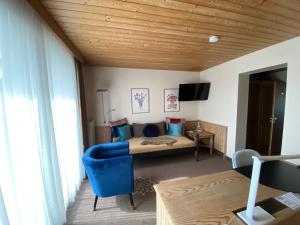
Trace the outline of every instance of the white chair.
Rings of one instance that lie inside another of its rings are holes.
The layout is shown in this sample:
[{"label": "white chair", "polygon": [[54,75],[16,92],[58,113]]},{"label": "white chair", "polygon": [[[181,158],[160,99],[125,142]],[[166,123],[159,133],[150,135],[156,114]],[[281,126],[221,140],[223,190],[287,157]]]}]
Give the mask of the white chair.
[{"label": "white chair", "polygon": [[235,169],[239,167],[248,166],[253,164],[253,161],[252,156],[260,156],[260,155],[257,151],[250,149],[243,149],[245,150],[240,150],[235,152],[233,155],[232,161],[232,165],[233,169]]}]

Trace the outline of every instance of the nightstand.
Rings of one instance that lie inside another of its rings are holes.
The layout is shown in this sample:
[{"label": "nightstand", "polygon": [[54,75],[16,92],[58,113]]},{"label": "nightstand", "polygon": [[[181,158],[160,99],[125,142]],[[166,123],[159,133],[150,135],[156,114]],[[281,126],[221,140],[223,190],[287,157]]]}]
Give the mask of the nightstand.
[{"label": "nightstand", "polygon": [[[198,162],[199,160],[199,153],[200,147],[206,147],[210,149],[210,154],[212,155],[214,148],[214,138],[215,134],[202,130],[204,131],[199,132],[195,130],[189,130],[191,131],[186,131],[186,135],[191,138],[195,140],[196,142],[196,146],[197,150],[196,151],[196,157]],[[209,139],[209,144],[207,145],[201,141],[205,139]]]}]

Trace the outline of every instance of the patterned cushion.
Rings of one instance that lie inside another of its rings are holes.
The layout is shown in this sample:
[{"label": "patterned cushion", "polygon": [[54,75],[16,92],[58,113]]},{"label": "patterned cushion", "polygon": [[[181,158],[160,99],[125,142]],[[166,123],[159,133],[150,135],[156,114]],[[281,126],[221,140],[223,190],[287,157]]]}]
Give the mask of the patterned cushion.
[{"label": "patterned cushion", "polygon": [[125,118],[118,120],[114,121],[110,121],[110,126],[113,127],[122,125],[127,124],[128,124],[128,122],[127,118]]}]

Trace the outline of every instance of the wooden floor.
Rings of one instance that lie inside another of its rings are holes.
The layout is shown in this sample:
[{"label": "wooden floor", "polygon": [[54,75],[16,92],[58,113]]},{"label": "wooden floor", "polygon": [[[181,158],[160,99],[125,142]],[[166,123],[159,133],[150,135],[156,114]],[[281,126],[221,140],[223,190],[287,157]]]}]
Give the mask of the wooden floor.
[{"label": "wooden floor", "polygon": [[[135,204],[137,205],[137,210],[133,211],[130,205],[128,195],[100,199],[98,205],[99,210],[95,212],[92,211],[94,196],[88,181],[84,181],[77,197],[76,201],[68,210],[67,216],[68,218],[66,225],[155,225],[156,223],[155,193],[150,193],[144,196],[134,195]],[[216,155],[210,156],[207,152],[203,152],[200,157],[200,161],[196,162],[192,154],[179,155],[147,159],[135,161],[134,165],[135,169],[135,177],[151,177],[152,180],[159,182],[169,180],[180,179],[223,171],[231,169],[231,163],[227,159],[223,160],[221,156]]]}]

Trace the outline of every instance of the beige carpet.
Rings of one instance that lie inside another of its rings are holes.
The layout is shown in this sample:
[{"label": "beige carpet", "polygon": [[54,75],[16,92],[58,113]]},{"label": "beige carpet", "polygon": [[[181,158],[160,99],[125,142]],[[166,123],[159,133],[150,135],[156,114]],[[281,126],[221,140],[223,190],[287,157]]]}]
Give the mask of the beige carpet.
[{"label": "beige carpet", "polygon": [[[92,211],[93,206],[94,196],[88,181],[84,181],[76,199],[76,202],[68,209],[66,225],[156,225],[155,204],[155,193],[149,193],[144,196],[140,195],[134,195],[134,200],[137,208],[134,212],[131,207],[128,195],[106,198],[103,199],[99,198],[96,212]],[[206,174],[218,172],[231,169],[231,163],[227,160],[223,160],[222,157],[215,154],[211,157],[207,152],[201,153],[200,161],[196,162],[192,154],[178,155],[147,159],[135,161],[134,165],[135,169],[135,177],[151,177],[152,180],[159,182],[168,180],[181,179],[189,177],[200,176]]]}]

